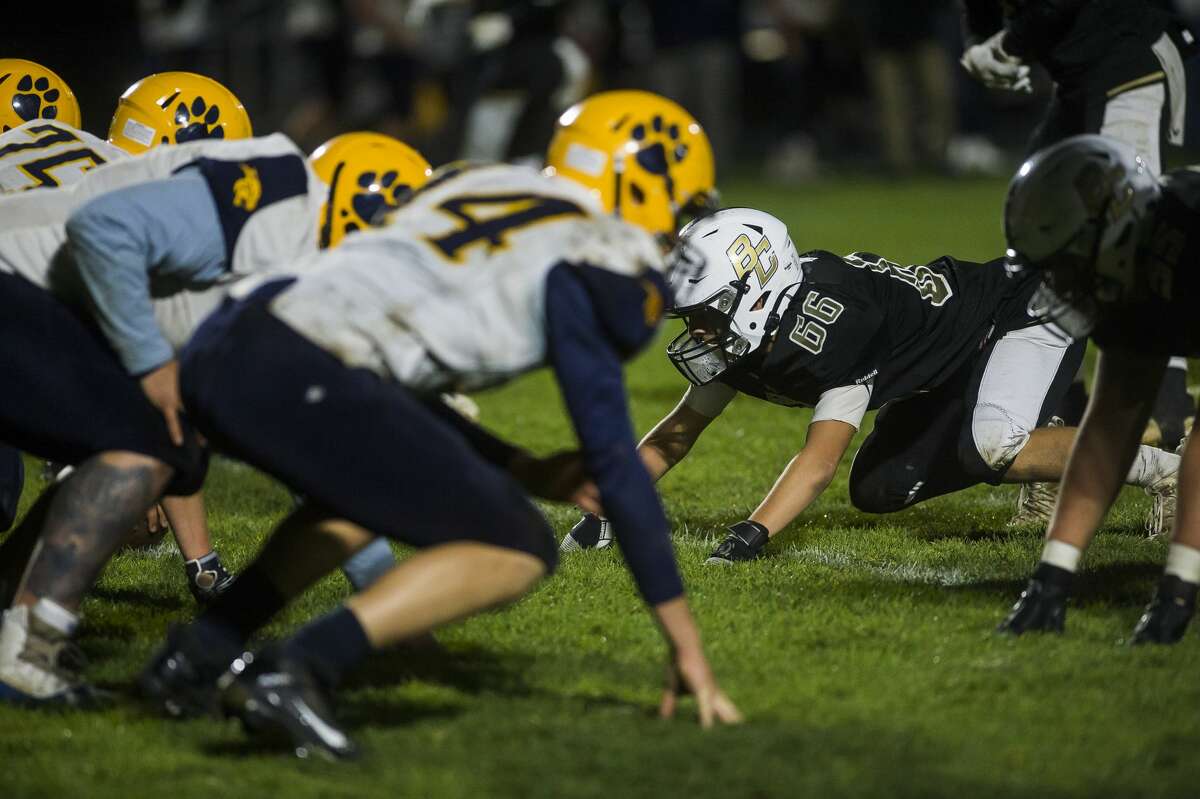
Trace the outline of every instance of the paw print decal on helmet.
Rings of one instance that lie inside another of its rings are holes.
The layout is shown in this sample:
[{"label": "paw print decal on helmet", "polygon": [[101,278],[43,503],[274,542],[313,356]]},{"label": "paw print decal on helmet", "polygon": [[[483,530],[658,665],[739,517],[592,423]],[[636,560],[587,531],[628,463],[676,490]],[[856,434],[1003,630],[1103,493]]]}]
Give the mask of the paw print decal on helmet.
[{"label": "paw print decal on helmet", "polygon": [[[180,143],[204,139],[223,139],[225,134],[224,128],[220,124],[220,108],[215,104],[209,106],[202,96],[197,96],[189,105],[181,100],[176,106],[173,114],[174,138],[162,135],[162,143]],[[178,98],[178,94],[164,100],[162,106],[165,110]]]},{"label": "paw print decal on helmet", "polygon": [[[656,115],[647,123],[638,123],[631,129],[630,136],[638,145],[635,159],[639,166],[648,173],[662,178],[666,183],[667,195],[674,200],[675,193],[671,170],[687,158],[689,151],[688,145],[681,140],[680,124],[674,123],[667,123],[661,115]],[[630,185],[630,190],[633,200],[639,203],[644,202],[644,192],[635,180]]]},{"label": "paw print decal on helmet", "polygon": [[[39,119],[55,119],[58,115],[57,103],[61,95],[59,89],[52,87],[48,78],[42,75],[36,78],[26,73],[18,80],[12,100],[13,111],[23,120],[28,121]],[[5,130],[11,129],[6,125]]]},{"label": "paw print decal on helmet", "polygon": [[[349,233],[358,230],[363,224],[370,225],[383,214],[398,208],[413,190],[412,186],[399,180],[399,171],[389,170],[380,176],[374,171],[367,171],[360,174],[357,180],[358,189],[351,199],[350,205],[357,220],[351,219],[344,222],[343,231]],[[350,209],[341,208],[341,217],[346,218],[351,216]]]}]

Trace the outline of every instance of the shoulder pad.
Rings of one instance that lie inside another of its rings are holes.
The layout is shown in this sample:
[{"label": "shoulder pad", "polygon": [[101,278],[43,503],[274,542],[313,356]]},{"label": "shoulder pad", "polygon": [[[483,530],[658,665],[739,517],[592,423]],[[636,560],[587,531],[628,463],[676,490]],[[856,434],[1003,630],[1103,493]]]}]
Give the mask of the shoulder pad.
[{"label": "shoulder pad", "polygon": [[804,282],[809,283],[837,284],[843,282],[849,273],[842,258],[829,251],[813,250],[800,254],[799,259],[804,276]]}]

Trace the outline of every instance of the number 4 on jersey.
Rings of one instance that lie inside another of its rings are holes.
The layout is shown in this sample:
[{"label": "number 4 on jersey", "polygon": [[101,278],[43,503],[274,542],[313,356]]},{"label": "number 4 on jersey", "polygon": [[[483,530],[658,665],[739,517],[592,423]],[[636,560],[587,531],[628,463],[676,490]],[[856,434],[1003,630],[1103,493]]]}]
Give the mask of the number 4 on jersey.
[{"label": "number 4 on jersey", "polygon": [[578,205],[562,198],[525,194],[506,194],[502,195],[481,195],[453,197],[436,206],[439,210],[461,221],[461,227],[447,234],[425,239],[450,260],[461,263],[464,251],[473,246],[486,243],[494,250],[507,246],[506,237],[516,230],[563,216],[584,216],[587,212]]}]

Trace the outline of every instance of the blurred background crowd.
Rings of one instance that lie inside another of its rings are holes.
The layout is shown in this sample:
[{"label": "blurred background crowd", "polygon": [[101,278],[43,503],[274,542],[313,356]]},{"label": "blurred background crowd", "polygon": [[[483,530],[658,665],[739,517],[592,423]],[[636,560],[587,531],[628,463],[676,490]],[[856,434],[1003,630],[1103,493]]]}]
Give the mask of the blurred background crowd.
[{"label": "blurred background crowd", "polygon": [[[372,128],[406,139],[436,164],[456,157],[517,159],[543,152],[558,113],[588,93],[605,88],[646,88],[676,99],[698,117],[710,133],[721,171],[748,170],[780,181],[801,182],[831,171],[857,170],[880,175],[1004,173],[1018,156],[1049,95],[1049,79],[1037,74],[1032,95],[989,90],[969,78],[958,63],[962,45],[957,0],[116,0],[9,11],[1,36],[3,56],[32,58],[54,69],[73,87],[84,110],[84,128],[103,134],[120,91],[145,74],[166,69],[188,69],[219,79],[240,95],[259,133],[282,129],[307,149],[346,129]],[[1200,23],[1200,0],[1144,0],[1173,8],[1186,20]],[[1189,131],[1200,136],[1200,124],[1189,123]],[[1200,97],[1188,109],[1200,111]]]}]

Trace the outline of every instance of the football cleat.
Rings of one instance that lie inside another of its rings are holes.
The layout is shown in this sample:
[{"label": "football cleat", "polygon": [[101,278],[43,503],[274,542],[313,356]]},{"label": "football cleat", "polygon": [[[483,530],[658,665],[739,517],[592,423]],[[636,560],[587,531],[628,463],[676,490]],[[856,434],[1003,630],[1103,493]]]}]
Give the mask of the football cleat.
[{"label": "football cleat", "polygon": [[3,625],[0,629],[0,701],[25,706],[70,709],[90,709],[106,705],[111,697],[82,680],[80,673],[86,663],[81,652],[71,641],[71,635],[48,621],[39,614],[38,607],[16,606],[3,613]]},{"label": "football cleat", "polygon": [[1074,575],[1065,569],[1042,562],[1035,571],[1027,586],[1007,616],[996,629],[998,633],[1020,635],[1026,632],[1037,631],[1060,633],[1064,632],[1067,601]]},{"label": "football cleat", "polygon": [[160,713],[175,718],[184,718],[215,714],[219,708],[217,682],[232,660],[236,650],[225,657],[218,655],[209,643],[200,640],[191,627],[173,625],[168,630],[167,641],[155,654],[140,676],[139,683],[142,697]]},{"label": "football cleat", "polygon": [[1197,591],[1200,586],[1183,580],[1176,575],[1166,574],[1161,579],[1154,597],[1137,623],[1130,641],[1134,646],[1147,643],[1172,644],[1181,640],[1195,611]]},{"label": "football cleat", "polygon": [[202,605],[208,604],[227,590],[234,582],[234,576],[227,571],[214,552],[204,558],[185,561],[185,570],[189,589],[197,602]]},{"label": "football cleat", "polygon": [[229,669],[220,679],[222,705],[227,715],[239,718],[247,733],[266,742],[287,745],[301,759],[315,754],[335,761],[357,757],[358,747],[337,725],[332,712],[330,698],[319,681],[303,663],[283,656],[277,651],[269,649],[259,653],[246,652],[234,660]]},{"label": "football cleat", "polygon": [[[1058,497],[1059,487],[1058,483],[1038,482],[1021,484],[1016,504],[1016,511],[1006,525],[1010,528],[1032,527],[1044,530],[1048,524]],[[1059,427],[1064,425],[1064,420],[1056,416],[1047,421],[1046,427]]]},{"label": "football cleat", "polygon": [[[1149,538],[1170,536],[1173,527],[1176,510],[1178,477],[1177,473],[1172,473],[1144,489],[1151,498],[1153,503],[1145,522],[1145,530]],[[1177,454],[1182,454],[1187,438],[1185,437],[1176,448]]]},{"label": "football cleat", "polygon": [[584,515],[564,537],[560,545],[560,551],[564,553],[592,549],[601,549],[609,547],[613,541],[611,526],[608,520],[589,513]]},{"label": "football cleat", "polygon": [[727,536],[710,555],[705,561],[705,565],[728,565],[738,562],[749,561],[760,557],[769,537],[767,529],[759,523],[747,520],[731,526]]}]

